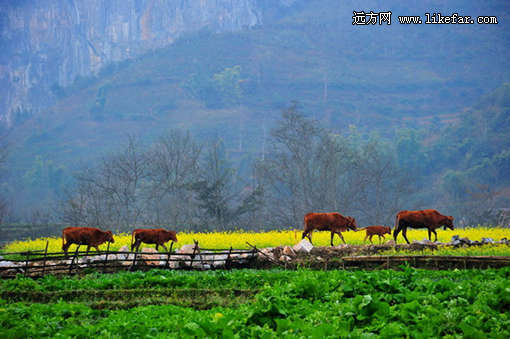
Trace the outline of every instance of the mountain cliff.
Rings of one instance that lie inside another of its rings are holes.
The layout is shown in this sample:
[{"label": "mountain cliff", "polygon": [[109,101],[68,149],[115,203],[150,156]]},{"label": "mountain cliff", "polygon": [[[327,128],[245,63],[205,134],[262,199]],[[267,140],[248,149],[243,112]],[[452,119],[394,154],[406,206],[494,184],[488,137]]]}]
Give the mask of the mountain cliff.
[{"label": "mountain cliff", "polygon": [[[206,28],[214,32],[230,32],[263,24],[263,5],[265,1],[247,0],[102,0],[78,1],[74,0],[16,1],[0,0],[0,90],[0,120],[10,126],[16,115],[29,115],[55,102],[55,89],[67,86],[80,77],[85,77],[96,73],[105,65],[138,56],[148,51],[168,45],[184,33]],[[292,5],[293,0],[272,1],[276,8]]]}]

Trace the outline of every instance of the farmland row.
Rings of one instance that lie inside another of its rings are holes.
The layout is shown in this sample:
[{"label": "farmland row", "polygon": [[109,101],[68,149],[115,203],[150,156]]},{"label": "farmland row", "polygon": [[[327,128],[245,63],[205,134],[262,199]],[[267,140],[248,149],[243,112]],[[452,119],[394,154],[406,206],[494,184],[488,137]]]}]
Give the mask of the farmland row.
[{"label": "farmland row", "polygon": [[[156,337],[235,337],[362,337],[373,335],[384,337],[406,336],[420,338],[445,336],[482,337],[510,337],[510,289],[506,286],[510,275],[510,268],[484,270],[448,271],[423,271],[405,267],[400,271],[311,271],[307,270],[289,271],[274,270],[262,271],[251,270],[202,272],[181,272],[156,270],[145,272],[126,272],[108,275],[94,274],[88,276],[58,279],[51,276],[36,280],[21,277],[0,283],[3,293],[0,299],[0,337],[43,337],[47,336]],[[151,305],[143,305],[144,296]]]}]

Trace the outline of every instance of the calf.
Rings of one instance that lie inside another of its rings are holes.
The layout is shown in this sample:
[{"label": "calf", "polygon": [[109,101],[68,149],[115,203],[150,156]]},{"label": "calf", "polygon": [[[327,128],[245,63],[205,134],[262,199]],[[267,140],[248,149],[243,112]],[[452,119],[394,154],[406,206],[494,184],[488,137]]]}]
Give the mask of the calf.
[{"label": "calf", "polygon": [[376,225],[378,226],[369,226],[364,228],[365,232],[366,230],[366,235],[364,239],[364,243],[368,238],[372,244],[372,236],[377,235],[379,239],[380,244],[381,242],[381,236],[383,240],[384,238],[385,240],[385,234],[390,234],[391,236],[391,228],[386,226],[382,226]]},{"label": "calf", "polygon": [[[167,251],[169,251],[164,244],[170,240],[177,242],[176,231],[169,231],[162,229],[136,229],[132,232],[131,247],[131,252],[135,247],[138,252],[141,243],[152,244],[156,244],[156,249],[157,251],[160,245]],[[133,239],[135,240],[133,244]]]},{"label": "calf", "polygon": [[113,235],[111,231],[103,231],[97,228],[85,227],[68,227],[62,230],[62,248],[66,255],[68,249],[71,244],[83,245],[87,245],[87,253],[91,246],[96,248],[97,252],[99,250],[98,246],[106,242],[114,243]]}]

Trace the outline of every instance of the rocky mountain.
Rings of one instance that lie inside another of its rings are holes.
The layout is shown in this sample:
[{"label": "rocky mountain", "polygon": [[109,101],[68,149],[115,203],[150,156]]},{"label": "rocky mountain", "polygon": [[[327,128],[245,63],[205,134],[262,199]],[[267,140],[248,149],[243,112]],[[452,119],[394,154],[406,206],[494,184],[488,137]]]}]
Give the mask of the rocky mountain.
[{"label": "rocky mountain", "polygon": [[[168,45],[184,33],[196,31],[204,28],[216,32],[234,31],[263,24],[265,1],[247,0],[101,0],[80,1],[72,0],[18,1],[0,0],[0,90],[0,120],[10,126],[16,115],[30,115],[55,102],[54,92],[59,88],[67,86],[78,78],[95,74],[105,65],[138,56],[148,51]],[[271,1],[273,9],[292,5],[293,0]]]}]

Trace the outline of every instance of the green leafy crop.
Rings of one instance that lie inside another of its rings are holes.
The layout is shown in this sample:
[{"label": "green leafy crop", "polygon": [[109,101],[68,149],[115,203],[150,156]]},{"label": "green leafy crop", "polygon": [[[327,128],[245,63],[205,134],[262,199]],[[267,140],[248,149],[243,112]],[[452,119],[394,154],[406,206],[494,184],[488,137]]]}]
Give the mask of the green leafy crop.
[{"label": "green leafy crop", "polygon": [[510,288],[508,284],[510,268],[481,270],[427,271],[404,267],[403,271],[319,271],[303,270],[293,271],[273,270],[263,271],[253,270],[198,272],[149,271],[106,275],[93,274],[80,278],[63,278],[47,277],[36,280],[21,277],[0,281],[0,337],[120,337],[181,338],[186,337],[239,338],[329,338],[394,337],[427,338],[436,337],[505,338],[510,336]]}]

